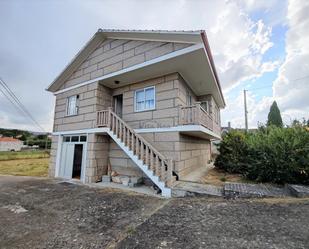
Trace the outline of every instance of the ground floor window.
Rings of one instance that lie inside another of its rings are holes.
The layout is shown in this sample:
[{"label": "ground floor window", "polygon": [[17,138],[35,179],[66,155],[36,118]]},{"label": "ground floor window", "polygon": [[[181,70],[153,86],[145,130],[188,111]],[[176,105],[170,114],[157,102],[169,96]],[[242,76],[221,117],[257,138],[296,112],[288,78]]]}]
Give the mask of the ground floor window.
[{"label": "ground floor window", "polygon": [[74,135],[70,136],[64,136],[63,138],[63,142],[86,142],[87,140],[87,136],[85,135]]}]

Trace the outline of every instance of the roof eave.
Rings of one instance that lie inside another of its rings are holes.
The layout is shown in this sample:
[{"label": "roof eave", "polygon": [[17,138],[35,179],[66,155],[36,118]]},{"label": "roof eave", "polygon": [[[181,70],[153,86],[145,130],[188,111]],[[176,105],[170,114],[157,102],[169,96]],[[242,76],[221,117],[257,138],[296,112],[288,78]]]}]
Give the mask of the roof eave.
[{"label": "roof eave", "polygon": [[214,62],[213,57],[211,52],[210,47],[207,36],[206,32],[203,29],[200,33],[200,35],[202,39],[205,49],[211,65],[215,80],[223,103],[223,109],[226,105],[223,94],[221,86],[219,79]]}]

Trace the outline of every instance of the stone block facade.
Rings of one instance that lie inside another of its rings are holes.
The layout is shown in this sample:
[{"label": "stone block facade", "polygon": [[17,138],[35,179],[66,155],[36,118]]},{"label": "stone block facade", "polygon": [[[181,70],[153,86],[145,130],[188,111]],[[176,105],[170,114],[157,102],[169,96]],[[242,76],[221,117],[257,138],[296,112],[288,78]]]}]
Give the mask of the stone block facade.
[{"label": "stone block facade", "polygon": [[[195,137],[184,135],[178,132],[166,132],[162,133],[142,133],[141,135],[150,143],[164,155],[164,156],[173,160],[175,165],[174,169],[180,178],[197,168],[206,166],[210,159],[210,142],[211,141]],[[144,176],[143,172],[139,169],[127,155],[112,141],[110,144],[109,156],[113,170],[120,174],[132,176]]]},{"label": "stone block facade", "polygon": [[97,47],[79,67],[75,70],[71,76],[62,87],[62,89],[105,75],[142,63],[187,47],[191,46],[193,44],[185,43],[163,42],[117,39],[106,39]]},{"label": "stone block facade", "polygon": [[105,135],[100,135],[92,133],[93,134],[88,134],[87,151],[86,167],[85,178],[85,182],[88,183],[96,182],[100,180],[101,180],[102,175],[106,175],[107,173],[108,162],[109,154],[109,137]]}]

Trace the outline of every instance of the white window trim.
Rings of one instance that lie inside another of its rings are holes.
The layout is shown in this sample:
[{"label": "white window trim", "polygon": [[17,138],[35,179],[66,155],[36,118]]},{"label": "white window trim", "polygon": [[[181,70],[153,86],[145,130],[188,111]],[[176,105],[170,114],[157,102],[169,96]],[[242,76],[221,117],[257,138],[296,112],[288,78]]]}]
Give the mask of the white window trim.
[{"label": "white window trim", "polygon": [[[66,117],[75,116],[79,115],[78,114],[79,109],[78,107],[78,103],[77,105],[78,100],[77,95],[73,95],[68,97],[67,96],[66,107]],[[74,114],[70,114],[68,113],[69,111],[69,100],[71,97],[75,97],[75,110],[76,110]]]},{"label": "white window trim", "polygon": [[[135,90],[134,97],[134,112],[142,112],[154,110],[156,109],[156,91],[155,86],[149,86],[151,87],[147,87]],[[152,108],[140,110],[137,110],[136,101],[136,96],[138,91],[144,90],[144,94],[147,89],[151,89],[152,87],[154,90],[154,107]]]}]

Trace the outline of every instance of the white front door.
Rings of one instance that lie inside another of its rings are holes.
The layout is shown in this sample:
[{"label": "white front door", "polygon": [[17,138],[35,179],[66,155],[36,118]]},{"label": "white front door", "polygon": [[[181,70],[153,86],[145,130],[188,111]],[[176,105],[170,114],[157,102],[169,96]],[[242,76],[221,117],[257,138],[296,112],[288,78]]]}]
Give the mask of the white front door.
[{"label": "white front door", "polygon": [[60,168],[60,172],[59,176],[63,178],[70,179],[72,178],[73,163],[74,153],[75,144],[73,143],[63,143],[62,151],[61,156]]}]

